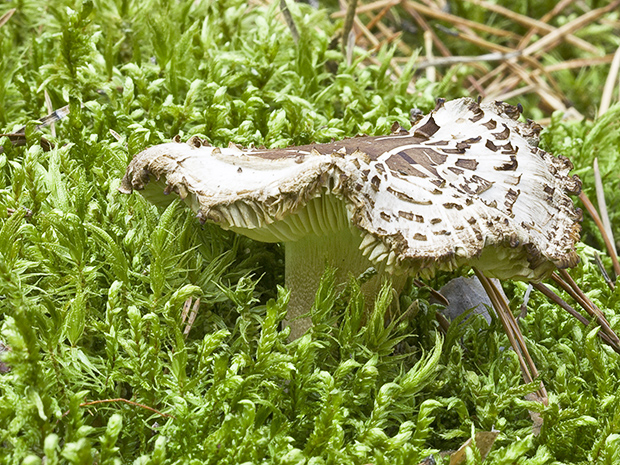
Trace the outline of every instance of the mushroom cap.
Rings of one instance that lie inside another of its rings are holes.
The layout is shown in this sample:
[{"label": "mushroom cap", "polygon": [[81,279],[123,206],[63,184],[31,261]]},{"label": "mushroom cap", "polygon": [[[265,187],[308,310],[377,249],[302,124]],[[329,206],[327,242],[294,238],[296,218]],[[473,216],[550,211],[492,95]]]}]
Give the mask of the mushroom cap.
[{"label": "mushroom cap", "polygon": [[134,156],[118,190],[126,194],[139,189],[154,203],[170,202],[163,194],[176,193],[190,205],[201,221],[210,221],[261,241],[297,241],[307,234],[325,235],[331,231],[350,227],[362,237],[360,251],[374,264],[396,274],[432,275],[437,269],[451,270],[464,264],[475,266],[489,276],[504,279],[541,280],[555,269],[575,266],[579,259],[574,247],[579,238],[581,214],[567,194],[577,194],[582,186],[577,176],[568,176],[573,164],[563,156],[556,157],[537,148],[539,124],[517,122],[522,109],[500,102],[481,104],[467,98],[446,102],[439,100],[436,108],[407,131],[397,126],[389,136],[360,136],[326,144],[317,144],[279,149],[242,149],[232,144],[227,148],[210,147],[194,137],[185,144],[174,142],[152,147]]}]

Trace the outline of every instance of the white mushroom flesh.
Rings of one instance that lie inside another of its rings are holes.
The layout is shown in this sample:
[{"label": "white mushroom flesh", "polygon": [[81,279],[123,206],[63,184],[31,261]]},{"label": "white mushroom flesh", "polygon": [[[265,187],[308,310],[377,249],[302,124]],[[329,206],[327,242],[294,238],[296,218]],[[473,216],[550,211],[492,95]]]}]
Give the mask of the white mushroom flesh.
[{"label": "white mushroom flesh", "polygon": [[470,99],[460,99],[440,104],[409,131],[401,130],[383,137],[359,137],[331,143],[281,149],[240,149],[236,146],[220,149],[198,144],[195,139],[186,144],[172,143],[152,147],[135,156],[123,180],[121,191],[143,190],[152,177],[160,181],[160,186],[145,193],[156,202],[161,202],[162,182],[169,190],[186,195],[185,200],[203,221],[211,221],[260,241],[293,243],[309,234],[320,236],[349,229],[358,237],[354,245],[370,262],[395,274],[432,275],[436,269],[449,270],[464,264],[474,265],[491,277],[531,280],[540,280],[556,268],[573,266],[579,261],[574,247],[579,235],[579,214],[568,195],[580,191],[580,181],[568,174],[572,166],[565,158],[553,156],[537,148],[538,125],[516,122],[519,113],[514,107],[501,103],[480,105]]}]

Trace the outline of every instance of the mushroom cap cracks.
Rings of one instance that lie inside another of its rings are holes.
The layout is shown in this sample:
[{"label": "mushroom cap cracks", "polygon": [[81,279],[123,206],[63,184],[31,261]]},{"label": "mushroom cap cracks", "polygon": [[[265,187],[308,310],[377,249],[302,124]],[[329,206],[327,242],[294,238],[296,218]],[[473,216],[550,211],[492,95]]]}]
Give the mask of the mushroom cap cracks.
[{"label": "mushroom cap cracks", "polygon": [[306,234],[324,235],[350,227],[361,236],[360,252],[379,268],[397,274],[432,275],[437,269],[450,270],[465,264],[477,267],[487,275],[504,279],[541,280],[555,269],[575,266],[579,261],[574,245],[579,239],[581,211],[575,208],[569,195],[580,192],[580,179],[568,176],[573,164],[563,156],[555,157],[537,148],[540,125],[517,122],[522,109],[500,102],[481,104],[466,98],[446,102],[439,100],[436,108],[407,131],[397,126],[389,136],[360,136],[330,143],[275,149],[240,148],[232,144],[227,148],[214,148],[194,137],[185,144],[174,142],[152,147],[134,156],[118,190],[126,194],[139,189],[153,203],[168,203],[173,200],[160,194],[177,193],[196,212],[199,220],[213,222],[261,241],[297,241]]}]

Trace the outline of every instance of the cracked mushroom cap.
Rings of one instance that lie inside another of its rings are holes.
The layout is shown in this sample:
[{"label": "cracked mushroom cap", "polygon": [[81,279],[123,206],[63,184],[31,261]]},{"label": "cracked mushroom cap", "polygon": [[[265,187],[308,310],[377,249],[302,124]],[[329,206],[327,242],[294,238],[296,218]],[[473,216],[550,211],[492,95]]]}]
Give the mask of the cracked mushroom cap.
[{"label": "cracked mushroom cap", "polygon": [[119,190],[126,194],[138,189],[152,202],[162,204],[173,200],[163,194],[177,193],[197,214],[199,220],[212,222],[263,242],[294,242],[309,234],[320,236],[348,228],[361,237],[358,250],[378,268],[394,274],[432,275],[437,269],[450,270],[465,264],[477,267],[488,276],[503,279],[540,280],[556,268],[574,267],[579,261],[574,247],[579,238],[580,213],[568,195],[580,192],[580,179],[568,175],[573,165],[564,156],[555,157],[537,147],[540,125],[517,122],[522,109],[500,102],[481,104],[466,98],[446,102],[439,100],[436,108],[407,131],[397,126],[390,135],[376,137],[360,136],[336,142],[278,149],[242,149],[234,145],[219,149],[192,137],[187,144],[175,142],[154,146],[136,155],[128,167]]}]

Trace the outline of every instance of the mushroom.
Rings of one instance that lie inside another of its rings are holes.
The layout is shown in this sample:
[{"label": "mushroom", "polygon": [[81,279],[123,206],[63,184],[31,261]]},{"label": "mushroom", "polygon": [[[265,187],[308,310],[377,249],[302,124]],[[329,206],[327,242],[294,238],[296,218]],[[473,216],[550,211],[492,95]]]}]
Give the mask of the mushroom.
[{"label": "mushroom", "polygon": [[[484,104],[465,98],[446,102],[440,99],[435,109],[407,131],[396,124],[389,136],[360,136],[335,142],[277,149],[241,148],[231,143],[227,148],[213,147],[193,136],[185,145],[177,141],[151,147],[134,156],[118,189],[126,195],[137,189],[150,201],[161,206],[170,202],[173,191],[189,205],[201,222],[211,222],[259,241],[285,243],[285,281],[291,292],[287,321],[309,311],[326,262],[340,270],[339,280],[345,280],[349,273],[358,274],[373,266],[379,274],[364,286],[371,295],[387,273],[399,287],[411,274],[427,278],[439,270],[452,270],[467,263],[492,278],[540,281],[557,268],[573,267],[579,261],[574,247],[579,238],[579,213],[568,195],[580,192],[580,179],[568,176],[572,165],[564,156],[555,157],[537,148],[539,124],[517,122],[522,109],[500,102]],[[299,337],[311,324],[301,319],[293,325],[291,337]]]}]

